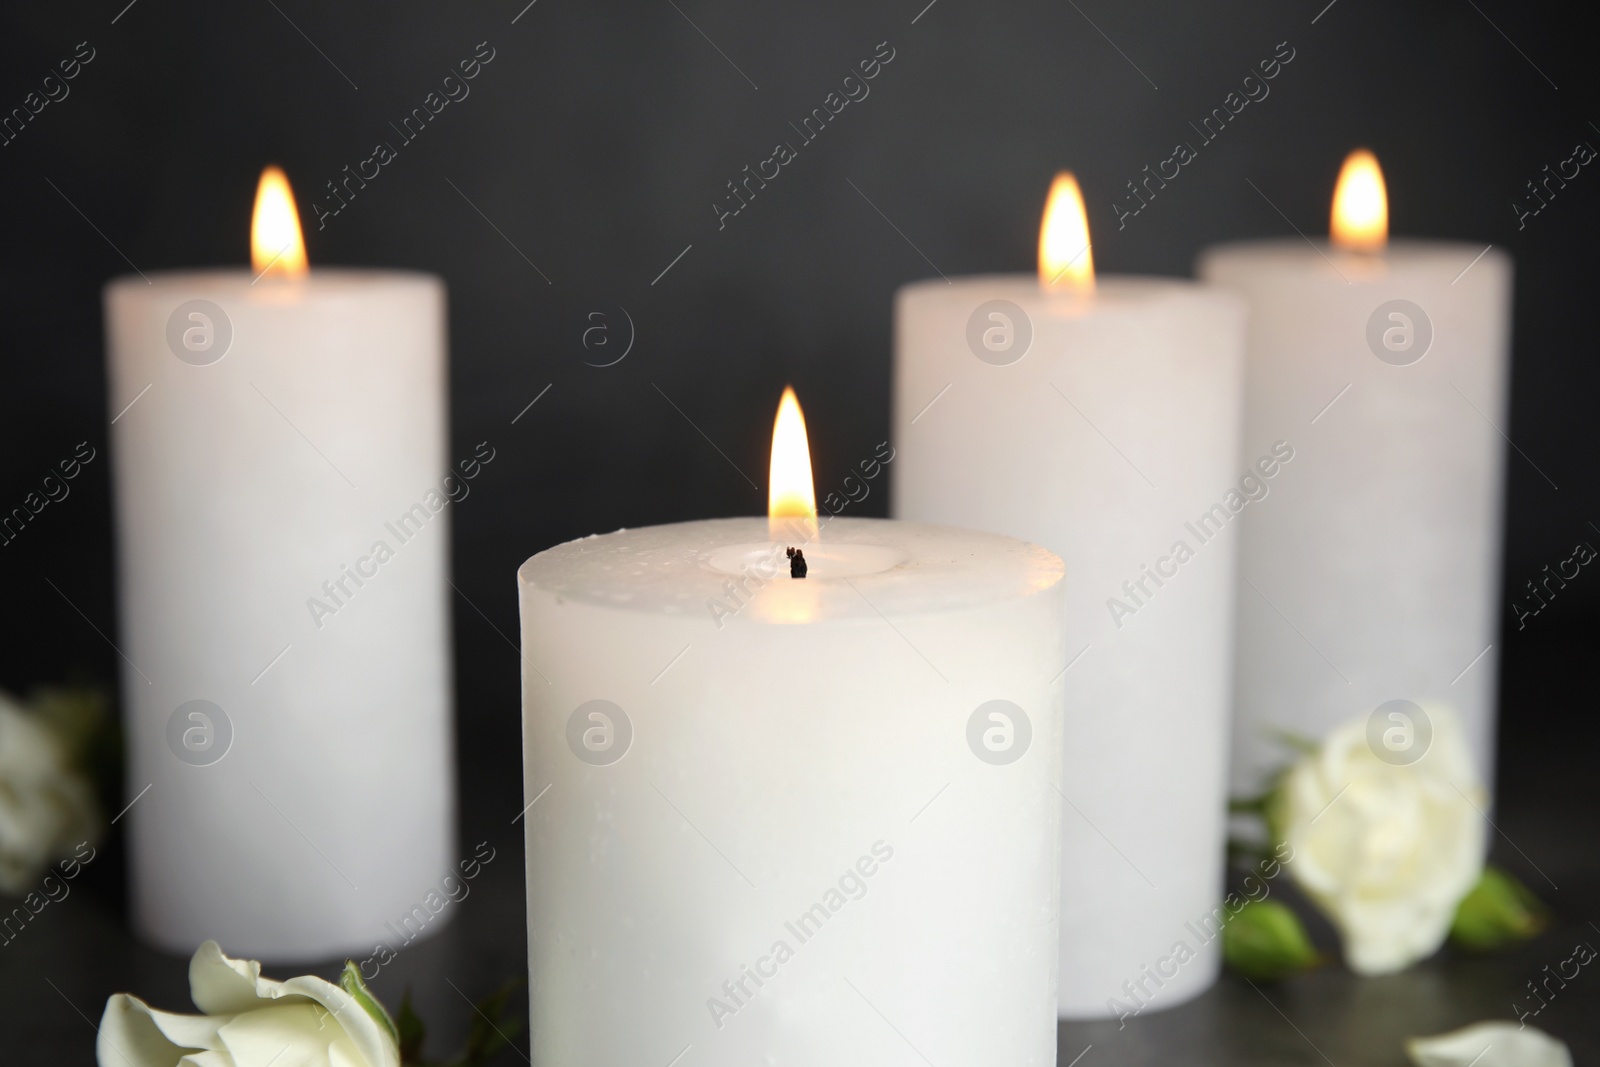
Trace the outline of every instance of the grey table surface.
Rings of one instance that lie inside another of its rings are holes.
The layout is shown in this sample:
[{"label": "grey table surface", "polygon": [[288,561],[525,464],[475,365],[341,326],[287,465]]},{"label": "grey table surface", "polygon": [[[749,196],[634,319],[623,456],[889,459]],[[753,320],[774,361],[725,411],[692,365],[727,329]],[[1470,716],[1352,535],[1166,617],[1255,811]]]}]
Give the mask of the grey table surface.
[{"label": "grey table surface", "polygon": [[[1336,962],[1281,983],[1254,984],[1226,973],[1214,988],[1191,1002],[1124,1021],[1062,1022],[1058,1028],[1058,1064],[1097,1067],[1178,1060],[1193,1064],[1291,1064],[1312,1067],[1374,1067],[1405,1063],[1401,1042],[1407,1035],[1436,1033],[1483,1019],[1514,1020],[1513,1002],[1531,1006],[1525,983],[1540,980],[1582,940],[1600,946],[1600,854],[1595,817],[1586,811],[1553,813],[1532,810],[1499,815],[1495,858],[1524,877],[1558,911],[1558,924],[1534,940],[1508,952],[1477,957],[1447,950],[1402,975],[1358,979]],[[0,1064],[92,1064],[95,1030],[107,995],[132,990],[159,1007],[189,1011],[185,959],[144,947],[130,935],[111,876],[98,884],[86,876],[69,898],[51,905],[0,952]],[[379,996],[393,1005],[408,986],[430,1029],[430,1054],[441,1057],[459,1044],[477,1000],[507,980],[526,976],[522,849],[514,830],[491,842],[498,851],[444,930],[405,948],[374,982]],[[1531,1022],[1567,1041],[1578,1065],[1600,1063],[1600,974],[1584,969]],[[333,976],[337,962],[268,968],[275,977],[309,972]],[[496,1058],[501,1065],[525,1061],[528,1047],[525,1033]],[[1331,946],[1331,931],[1318,927],[1313,933]],[[908,1050],[906,1064],[922,1062]]]},{"label": "grey table surface", "polygon": [[[1176,1061],[1201,1067],[1248,1064],[1318,1067],[1388,1067],[1406,1064],[1402,1043],[1406,1036],[1439,1033],[1481,1020],[1516,1021],[1516,1005],[1532,1006],[1528,984],[1541,981],[1583,941],[1600,948],[1600,722],[1591,712],[1600,697],[1600,677],[1590,667],[1600,623],[1550,627],[1535,641],[1508,640],[1502,671],[1500,748],[1491,859],[1519,877],[1552,907],[1557,921],[1537,938],[1504,953],[1471,956],[1448,948],[1400,975],[1362,979],[1335,962],[1280,983],[1254,985],[1227,972],[1211,990],[1187,1003],[1125,1020],[1059,1023],[1058,1067],[1107,1067]],[[461,840],[469,845],[487,839],[497,852],[440,933],[406,947],[372,984],[379,997],[392,1006],[408,987],[430,1030],[429,1057],[442,1059],[459,1047],[478,999],[527,972],[523,847],[515,815],[523,808],[515,702],[464,686],[460,696],[507,712],[462,719],[490,725],[463,729]],[[127,990],[166,1010],[190,1010],[186,959],[147,948],[133,938],[126,921],[120,840],[113,835],[102,856],[85,870],[66,899],[48,906],[12,940],[0,945],[0,1067],[93,1064],[95,1030],[108,994]],[[1600,967],[1583,967],[1529,1022],[1568,1042],[1577,1065],[1600,1067]],[[338,960],[267,968],[268,975],[336,974]],[[502,1066],[528,1061],[526,1034],[495,1059]],[[1332,928],[1313,921],[1310,931],[1322,949],[1337,950]],[[1293,889],[1284,883],[1273,895],[1292,899]],[[908,1049],[905,1067],[924,1063]],[[936,1061],[926,1067],[970,1067]]]}]

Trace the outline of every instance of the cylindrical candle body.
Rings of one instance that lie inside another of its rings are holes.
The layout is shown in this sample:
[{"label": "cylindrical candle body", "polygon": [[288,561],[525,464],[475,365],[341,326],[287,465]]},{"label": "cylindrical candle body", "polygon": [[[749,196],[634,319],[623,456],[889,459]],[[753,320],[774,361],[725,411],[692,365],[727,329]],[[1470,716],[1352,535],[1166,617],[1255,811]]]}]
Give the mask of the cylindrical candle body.
[{"label": "cylindrical candle body", "polygon": [[1369,714],[1393,699],[1452,708],[1461,718],[1482,780],[1493,781],[1497,612],[1509,354],[1510,260],[1499,251],[1463,244],[1399,241],[1375,257],[1309,247],[1302,241],[1226,245],[1206,252],[1199,267],[1204,278],[1240,291],[1251,304],[1243,445],[1250,456],[1283,438],[1294,440],[1297,456],[1267,504],[1244,515],[1238,617],[1233,786],[1241,793],[1257,792],[1291,755],[1280,739],[1285,732],[1317,740],[1342,721]]},{"label": "cylindrical candle body", "polygon": [[453,862],[454,788],[447,585],[446,393],[444,292],[436,277],[319,270],[295,282],[222,272],[119,278],[106,293],[127,759],[133,919],[143,937],[182,953],[213,937],[234,954],[293,961],[401,945],[447,922],[427,901]]},{"label": "cylindrical candle body", "polygon": [[[1175,1005],[1207,988],[1220,964],[1212,912],[1221,894],[1235,544],[1232,517],[1242,473],[1236,446],[1244,311],[1237,299],[1174,280],[1103,278],[1092,297],[1044,294],[1032,277],[983,277],[909,285],[899,293],[896,322],[893,511],[899,519],[964,522],[1033,541],[1061,555],[1069,577],[1065,621],[1071,669],[1055,683],[1068,700],[1065,732],[1060,1009],[1068,1017],[1087,1017]],[[1163,972],[1157,984],[1142,976],[1146,966]]]},{"label": "cylindrical candle body", "polygon": [[1054,1064],[1060,698],[1050,681],[1064,667],[1060,561],[1038,547],[988,535],[875,520],[835,519],[806,547],[808,578],[792,579],[780,544],[770,562],[766,519],[726,519],[625,531],[566,544],[534,556],[519,571],[523,639],[531,1024],[535,1063],[667,1063],[691,1046],[695,1064],[899,1062],[916,1049],[935,1063]]}]

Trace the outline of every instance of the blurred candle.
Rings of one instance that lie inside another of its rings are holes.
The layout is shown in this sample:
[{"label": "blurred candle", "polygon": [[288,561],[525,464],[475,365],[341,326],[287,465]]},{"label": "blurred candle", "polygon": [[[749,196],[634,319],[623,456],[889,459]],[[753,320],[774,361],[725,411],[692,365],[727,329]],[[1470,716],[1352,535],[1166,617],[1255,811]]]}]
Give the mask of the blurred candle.
[{"label": "blurred candle", "polygon": [[448,514],[442,514],[446,410],[444,288],[432,275],[307,269],[293,202],[283,173],[271,167],[262,177],[253,224],[253,269],[123,277],[107,285],[106,302],[126,732],[133,919],[138,932],[161,948],[186,953],[210,937],[236,955],[298,961],[394,946],[444,925],[425,901],[453,864],[454,786],[447,592]]},{"label": "blurred candle", "polygon": [[[1072,667],[1053,683],[1067,698],[1063,776],[1057,785],[1067,801],[1063,821],[1060,1013],[1077,1018],[1172,1006],[1203,991],[1216,977],[1220,953],[1185,927],[1209,917],[1221,891],[1235,542],[1228,507],[1212,512],[1242,480],[1237,444],[1244,308],[1237,299],[1184,281],[1133,277],[1094,278],[1088,230],[1076,181],[1062,174],[1052,189],[1041,230],[1038,276],[992,276],[912,284],[899,291],[896,314],[893,512],[901,519],[969,525],[1034,541],[1063,556],[1067,577],[1064,621]],[[1146,966],[1163,970],[1160,983],[1142,978]],[[1144,996],[1129,992],[1126,984],[1143,982]]]},{"label": "blurred candle", "polygon": [[[540,1063],[744,1065],[766,1063],[906,1063],[910,1044],[933,1062],[1051,1066],[1056,1058],[1055,995],[1061,699],[1051,680],[1064,668],[1061,560],[1039,547],[988,534],[869,519],[837,518],[802,546],[815,498],[798,405],[787,393],[774,433],[771,518],[723,519],[622,531],[567,543],[532,556],[518,572],[522,628],[532,1058]],[[791,579],[785,548],[803,547],[809,575]]]},{"label": "blurred candle", "polygon": [[[1496,249],[1437,241],[1389,241],[1386,187],[1376,159],[1365,150],[1352,153],[1339,175],[1331,218],[1331,241],[1314,245],[1297,238],[1219,246],[1201,256],[1201,277],[1236,290],[1251,302],[1243,438],[1249,456],[1286,437],[1298,446],[1292,471],[1278,481],[1271,500],[1243,516],[1237,651],[1237,707],[1233,747],[1234,789],[1256,793],[1290,754],[1280,739],[1286,733],[1318,739],[1335,725],[1395,700],[1451,707],[1465,724],[1481,781],[1493,781],[1499,573],[1509,366],[1510,258]],[[1373,736],[1393,761],[1421,757],[1427,723],[1392,720],[1379,714]]]}]

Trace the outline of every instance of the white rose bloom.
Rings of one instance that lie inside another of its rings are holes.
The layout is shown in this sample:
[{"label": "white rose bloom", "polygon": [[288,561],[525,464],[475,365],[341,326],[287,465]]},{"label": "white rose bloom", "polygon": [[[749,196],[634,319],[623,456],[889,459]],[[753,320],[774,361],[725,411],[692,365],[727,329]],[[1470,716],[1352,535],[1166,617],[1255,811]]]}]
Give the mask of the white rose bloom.
[{"label": "white rose bloom", "polygon": [[1478,1023],[1450,1033],[1429,1037],[1414,1037],[1407,1040],[1405,1048],[1411,1061],[1419,1067],[1511,1067],[1573,1067],[1570,1051],[1564,1043],[1535,1028],[1524,1027],[1501,1021]]},{"label": "white rose bloom", "polygon": [[1289,868],[1298,883],[1340,929],[1347,964],[1359,974],[1395,973],[1438,949],[1447,935],[1458,904],[1479,879],[1486,853],[1485,791],[1477,779],[1456,718],[1445,709],[1428,709],[1433,739],[1423,756],[1407,766],[1381,761],[1368,744],[1366,717],[1349,723],[1330,733],[1317,752],[1302,759],[1284,777],[1277,800],[1277,828],[1294,850]]},{"label": "white rose bloom", "polygon": [[70,856],[75,845],[98,837],[98,821],[92,787],[86,778],[71,767],[65,745],[52,731],[5,693],[0,691],[0,894],[20,895],[30,889],[52,863]]},{"label": "white rose bloom", "polygon": [[312,975],[280,981],[260,977],[260,962],[227,958],[216,943],[208,940],[196,952],[190,965],[191,998],[202,1015],[159,1012],[133,996],[119,993],[109,997],[100,1027],[96,1058],[101,1067],[246,1067],[399,1067],[398,1041],[386,1014],[358,984],[355,993]]}]

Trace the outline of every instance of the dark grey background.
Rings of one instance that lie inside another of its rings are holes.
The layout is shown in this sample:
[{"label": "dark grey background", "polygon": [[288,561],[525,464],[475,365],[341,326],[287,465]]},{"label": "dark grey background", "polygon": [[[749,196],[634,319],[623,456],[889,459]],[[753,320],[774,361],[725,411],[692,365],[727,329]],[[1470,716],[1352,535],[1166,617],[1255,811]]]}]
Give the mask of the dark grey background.
[{"label": "dark grey background", "polygon": [[[782,385],[795,383],[807,412],[819,484],[831,484],[888,433],[890,300],[897,285],[931,275],[1031,269],[1042,197],[1056,168],[1075,167],[1087,193],[1101,271],[1183,274],[1210,241],[1323,230],[1337,165],[1352,146],[1370,145],[1386,167],[1395,233],[1494,242],[1517,261],[1515,344],[1505,582],[1513,590],[1599,532],[1594,484],[1595,260],[1600,178],[1586,169],[1520,232],[1511,203],[1580,139],[1600,145],[1591,27],[1567,5],[1496,0],[1147,3],[912,0],[794,4],[677,0],[312,4],[302,0],[102,2],[12,6],[0,35],[0,110],[13,107],[84,40],[97,56],[1,154],[0,510],[9,510],[84,439],[103,455],[0,554],[0,685],[14,690],[75,675],[115,684],[114,609],[99,288],[118,272],[247,263],[248,209],[262,164],[283,164],[302,202],[312,263],[404,267],[441,273],[451,290],[453,455],[488,439],[499,455],[454,514],[456,584],[487,616],[456,600],[464,834],[518,847],[508,817],[519,808],[517,655],[492,628],[515,635],[514,567],[557,541],[619,526],[763,511],[767,436]],[[1503,817],[1594,887],[1593,652],[1600,580],[1586,572],[1524,631],[1504,633]],[[483,40],[496,54],[471,87],[320,233],[308,207],[327,181],[358,160]],[[1143,213],[1118,232],[1110,202],[1285,40],[1296,59]],[[751,205],[719,231],[712,203],[884,40],[895,60]],[[96,950],[81,1002],[176,972],[87,931],[116,929],[116,863],[91,888],[97,919],[38,942],[40,954]],[[638,328],[632,354],[607,370],[586,366],[581,336],[597,310],[619,331],[621,307]],[[492,925],[497,966],[519,958],[516,863],[504,860],[505,904]],[[29,1025],[79,1027],[59,1002],[39,1001]],[[1506,862],[1545,887],[1502,838]],[[1267,1056],[1321,1063],[1305,1047]],[[860,511],[884,514],[881,487]]]}]

